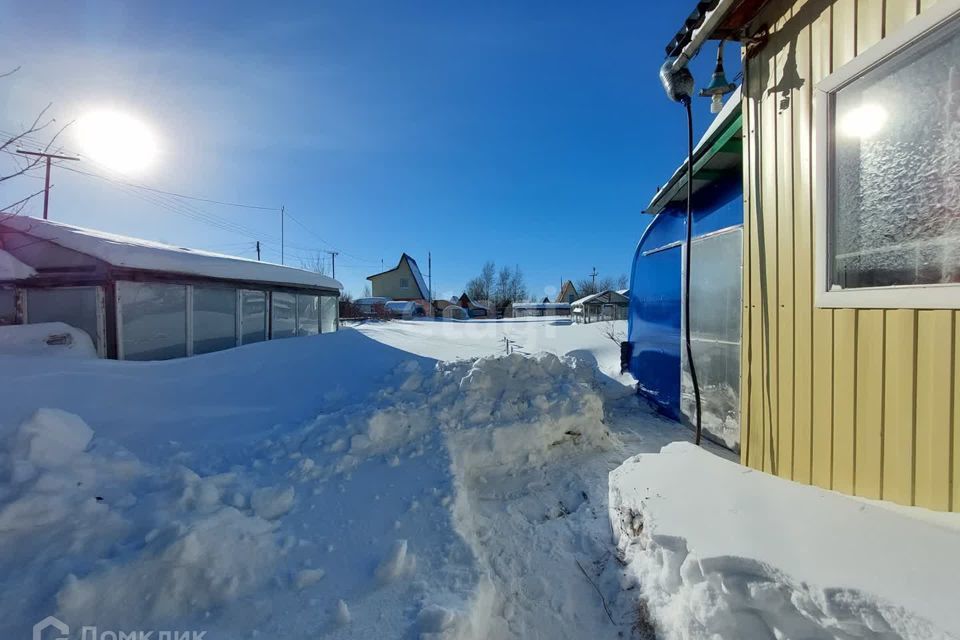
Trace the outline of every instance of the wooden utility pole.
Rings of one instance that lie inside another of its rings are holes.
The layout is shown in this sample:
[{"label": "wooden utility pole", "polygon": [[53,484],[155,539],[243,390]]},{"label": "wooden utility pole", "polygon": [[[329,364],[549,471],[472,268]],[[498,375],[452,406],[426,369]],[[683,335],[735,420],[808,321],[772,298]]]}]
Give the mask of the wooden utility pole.
[{"label": "wooden utility pole", "polygon": [[61,155],[42,152],[34,152],[17,149],[17,153],[28,156],[40,157],[45,158],[45,184],[44,193],[43,220],[48,220],[49,197],[51,168],[51,163],[52,159],[77,161],[81,159],[74,157]]},{"label": "wooden utility pole", "polygon": [[261,259],[261,253],[260,242],[259,239],[256,243],[257,260],[260,261]]},{"label": "wooden utility pole", "polygon": [[432,254],[428,250],[428,303],[431,308],[431,316],[432,314],[432,304],[433,300],[432,295]]},{"label": "wooden utility pole", "polygon": [[593,287],[594,291],[596,288],[596,278],[598,274],[595,267],[592,268],[592,272],[593,273],[589,274],[592,279]]},{"label": "wooden utility pole", "polygon": [[280,210],[281,226],[281,264],[285,264],[284,259],[284,223],[285,209],[285,205],[282,205]]},{"label": "wooden utility pole", "polygon": [[332,277],[334,278],[336,277],[335,266],[335,259],[339,252],[330,250],[323,250],[328,254],[329,254],[331,258],[332,270]]}]

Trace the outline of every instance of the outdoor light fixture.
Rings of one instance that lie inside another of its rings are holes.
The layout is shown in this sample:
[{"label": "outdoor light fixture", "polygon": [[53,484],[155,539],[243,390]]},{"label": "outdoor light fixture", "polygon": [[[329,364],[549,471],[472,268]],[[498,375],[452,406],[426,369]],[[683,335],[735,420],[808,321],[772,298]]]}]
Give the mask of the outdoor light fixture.
[{"label": "outdoor light fixture", "polygon": [[723,47],[724,41],[721,40],[718,49],[716,66],[711,78],[709,85],[700,91],[699,95],[703,97],[711,96],[711,113],[717,114],[722,110],[723,104],[723,96],[730,93],[736,89],[736,85],[728,81],[725,75],[723,64]]}]

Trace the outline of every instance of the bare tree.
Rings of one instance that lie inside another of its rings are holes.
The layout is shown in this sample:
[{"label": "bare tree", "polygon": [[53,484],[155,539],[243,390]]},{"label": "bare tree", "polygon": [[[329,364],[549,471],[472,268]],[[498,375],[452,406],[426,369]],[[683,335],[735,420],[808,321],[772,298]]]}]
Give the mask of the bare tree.
[{"label": "bare tree", "polygon": [[495,284],[495,277],[496,269],[493,261],[487,261],[483,266],[478,277],[471,279],[466,286],[466,293],[471,300],[480,301],[492,300]]},{"label": "bare tree", "polygon": [[611,340],[619,346],[622,342],[626,340],[626,336],[625,332],[619,329],[615,321],[607,321],[602,331],[604,336]]},{"label": "bare tree", "polygon": [[628,284],[628,278],[626,274],[621,274],[617,279],[616,288],[619,290],[627,289],[629,285]]},{"label": "bare tree", "polygon": [[[28,126],[20,127],[20,132],[8,136],[0,137],[0,152],[9,156],[12,167],[5,170],[0,170],[0,183],[22,176],[46,161],[41,156],[26,156],[15,152],[24,144],[44,153],[62,151],[60,147],[55,146],[58,138],[71,123],[67,123],[54,133],[46,143],[38,142],[35,136],[46,135],[47,130],[56,123],[55,119],[47,115],[53,103],[48,103],[36,116]],[[18,200],[0,207],[0,215],[10,216],[19,214],[30,200],[43,193],[42,189]],[[8,77],[19,71],[20,66],[0,74],[0,79]]]},{"label": "bare tree", "polygon": [[590,295],[608,290],[612,290],[616,288],[616,281],[611,277],[605,276],[594,279],[592,278],[585,278],[578,280],[575,284],[578,294],[582,296]]},{"label": "bare tree", "polygon": [[363,289],[362,296],[362,297],[367,298],[372,297],[372,292],[370,284],[365,284]]},{"label": "bare tree", "polygon": [[318,252],[308,258],[301,258],[300,263],[302,269],[315,272],[321,275],[327,275],[326,263],[321,252]]}]

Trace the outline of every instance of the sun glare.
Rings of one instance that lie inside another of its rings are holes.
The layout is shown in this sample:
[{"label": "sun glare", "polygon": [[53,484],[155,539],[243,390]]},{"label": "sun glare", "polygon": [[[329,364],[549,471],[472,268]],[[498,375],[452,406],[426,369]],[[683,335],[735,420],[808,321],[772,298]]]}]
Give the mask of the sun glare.
[{"label": "sun glare", "polygon": [[147,125],[128,114],[112,110],[97,110],[84,115],[77,123],[79,143],[82,151],[89,159],[109,169],[126,174],[141,174],[152,166],[158,153],[157,138]]},{"label": "sun glare", "polygon": [[841,117],[839,125],[840,132],[847,137],[866,139],[873,137],[883,128],[888,119],[888,112],[880,104],[866,103],[850,110]]}]

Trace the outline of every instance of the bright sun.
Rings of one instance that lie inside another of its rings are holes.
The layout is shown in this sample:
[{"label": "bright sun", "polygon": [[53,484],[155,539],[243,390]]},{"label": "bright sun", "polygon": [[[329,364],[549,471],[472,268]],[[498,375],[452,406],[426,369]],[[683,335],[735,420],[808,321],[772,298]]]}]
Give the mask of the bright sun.
[{"label": "bright sun", "polygon": [[93,161],[109,169],[126,174],[139,174],[148,169],[154,162],[158,153],[157,139],[151,130],[141,121],[125,113],[112,110],[97,110],[89,113],[80,118],[77,124],[79,142],[83,153]]}]

